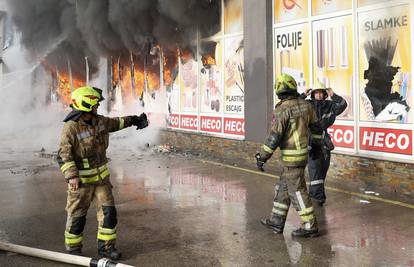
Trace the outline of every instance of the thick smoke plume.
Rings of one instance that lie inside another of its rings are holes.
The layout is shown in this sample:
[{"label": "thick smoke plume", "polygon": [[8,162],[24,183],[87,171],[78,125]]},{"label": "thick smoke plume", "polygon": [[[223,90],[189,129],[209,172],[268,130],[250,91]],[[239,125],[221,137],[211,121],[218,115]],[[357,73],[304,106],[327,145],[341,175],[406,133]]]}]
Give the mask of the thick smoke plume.
[{"label": "thick smoke plume", "polygon": [[150,46],[159,45],[165,50],[176,51],[177,47],[187,51],[194,48],[198,30],[201,37],[209,36],[217,32],[220,27],[220,15],[221,11],[220,0],[6,0],[14,22],[22,36],[22,44],[29,52],[31,57],[38,61],[43,61],[52,68],[66,69],[69,60],[72,67],[74,76],[81,79],[85,74],[85,57],[88,57],[89,68],[91,73],[97,71],[98,58],[112,56],[117,57],[123,54],[146,54]]}]

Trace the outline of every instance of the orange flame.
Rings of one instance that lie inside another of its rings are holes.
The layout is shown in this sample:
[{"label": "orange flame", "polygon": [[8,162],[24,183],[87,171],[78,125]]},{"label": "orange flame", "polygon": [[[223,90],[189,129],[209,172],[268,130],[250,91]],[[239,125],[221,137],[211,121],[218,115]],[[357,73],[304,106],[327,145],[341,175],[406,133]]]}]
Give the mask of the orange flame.
[{"label": "orange flame", "polygon": [[120,68],[121,77],[120,86],[121,84],[123,102],[126,103],[127,103],[134,99],[134,94],[132,86],[131,73],[132,75],[131,68],[128,66],[124,66]]},{"label": "orange flame", "polygon": [[180,57],[183,64],[187,63],[187,62],[193,58],[193,56],[192,52],[188,50],[183,50],[185,51],[180,51]]},{"label": "orange flame", "polygon": [[142,94],[144,86],[144,73],[143,69],[139,69],[139,67],[137,66],[135,66],[134,71],[134,78],[135,90],[135,94],[136,96],[140,96]]},{"label": "orange flame", "polygon": [[[68,106],[71,102],[71,88],[69,76],[67,73],[58,73],[57,75],[58,81],[57,94],[58,94],[61,101],[65,106]],[[75,89],[84,85],[85,84],[81,81],[73,78],[72,80],[73,84],[73,89]]]},{"label": "orange flame", "polygon": [[118,68],[116,63],[113,63],[112,66],[112,75],[113,73],[112,82],[112,86],[115,87],[119,82],[119,77]]},{"label": "orange flame", "polygon": [[214,57],[211,55],[203,55],[201,61],[202,59],[202,62],[203,66],[207,66],[216,65],[216,61]]},{"label": "orange flame", "polygon": [[173,84],[174,80],[173,73],[174,69],[176,69],[178,65],[178,56],[176,55],[167,55],[169,56],[164,56],[164,67],[163,69],[164,83],[166,86],[170,86]]},{"label": "orange flame", "polygon": [[148,88],[150,91],[159,89],[160,87],[160,82],[159,71],[158,73],[154,72],[149,72],[148,70],[147,75]]}]

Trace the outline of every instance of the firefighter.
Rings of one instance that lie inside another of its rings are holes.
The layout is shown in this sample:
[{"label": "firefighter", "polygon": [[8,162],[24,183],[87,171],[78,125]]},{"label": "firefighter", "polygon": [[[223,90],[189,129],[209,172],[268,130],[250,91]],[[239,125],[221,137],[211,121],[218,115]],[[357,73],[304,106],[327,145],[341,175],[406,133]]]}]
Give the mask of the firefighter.
[{"label": "firefighter", "polygon": [[304,174],[308,158],[309,126],[316,121],[316,115],[314,110],[311,105],[299,97],[296,81],[290,75],[282,74],[277,79],[275,89],[280,102],[276,106],[273,115],[273,120],[271,129],[259,153],[256,154],[257,167],[263,171],[263,165],[272,155],[278,146],[281,151],[281,161],[283,169],[280,180],[275,187],[275,193],[271,215],[269,219],[262,219],[261,223],[270,228],[276,233],[283,233],[287,215],[291,203],[298,212],[302,222],[302,226],[298,229],[292,232],[292,237],[313,237],[318,236],[318,228],[313,206],[307,192]]},{"label": "firefighter", "polygon": [[[334,148],[330,135],[327,133],[327,129],[334,124],[336,117],[342,113],[347,107],[347,103],[344,98],[334,93],[332,89],[327,87],[322,83],[318,82],[315,87],[315,89],[308,89],[306,93],[301,95],[302,98],[306,98],[310,93],[311,99],[307,100],[314,108],[316,112],[318,121],[311,129],[312,133],[311,142],[311,149],[309,153],[309,161],[308,168],[310,180],[309,194],[320,206],[324,205],[326,198],[324,186],[326,175],[330,165],[331,152]],[[332,100],[327,100],[329,96]]]},{"label": "firefighter", "polygon": [[97,113],[100,101],[104,100],[101,89],[87,86],[76,89],[71,96],[72,102],[71,106],[72,110],[67,116],[64,121],[58,153],[58,162],[61,170],[68,184],[66,212],[67,210],[67,221],[64,236],[66,249],[70,254],[81,255],[83,232],[86,221],[86,217],[90,204],[94,201],[96,205],[98,225],[97,242],[99,255],[116,260],[121,257],[121,253],[115,247],[117,232],[117,213],[112,192],[112,185],[109,178],[108,160],[106,156],[110,132],[114,132],[135,125],[139,130],[147,127],[149,123],[144,112],[139,116],[131,116],[112,118],[102,116]]}]

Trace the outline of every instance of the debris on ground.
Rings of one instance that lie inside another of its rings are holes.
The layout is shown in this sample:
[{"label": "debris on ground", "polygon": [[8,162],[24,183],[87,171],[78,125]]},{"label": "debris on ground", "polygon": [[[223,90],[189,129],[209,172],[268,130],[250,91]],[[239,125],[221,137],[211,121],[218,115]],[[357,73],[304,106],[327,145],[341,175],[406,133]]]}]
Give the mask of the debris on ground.
[{"label": "debris on ground", "polygon": [[170,153],[175,152],[175,151],[174,147],[173,147],[169,145],[164,144],[162,145],[154,146],[153,149],[154,152],[163,153]]}]

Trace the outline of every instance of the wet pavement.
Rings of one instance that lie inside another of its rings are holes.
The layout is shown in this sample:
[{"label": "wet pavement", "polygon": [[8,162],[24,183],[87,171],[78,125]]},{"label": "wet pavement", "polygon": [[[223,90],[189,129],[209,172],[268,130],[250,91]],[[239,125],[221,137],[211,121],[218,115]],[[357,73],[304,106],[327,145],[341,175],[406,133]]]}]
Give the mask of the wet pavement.
[{"label": "wet pavement", "polygon": [[[123,263],[139,266],[414,266],[414,210],[396,205],[374,201],[365,201],[355,196],[328,190],[328,202],[324,208],[316,208],[322,237],[307,240],[292,239],[289,233],[299,225],[299,217],[291,207],[284,235],[276,235],[259,224],[259,219],[269,215],[271,209],[275,179],[261,175],[214,165],[193,158],[170,154],[147,155],[124,150],[110,152],[110,165],[119,218],[118,231],[118,246],[123,252]],[[32,152],[15,152],[0,148],[0,238],[17,244],[64,252],[63,235],[65,220],[66,186],[56,165],[51,159],[35,157]],[[0,252],[0,266],[70,266],[5,252]],[[84,237],[84,255],[97,257],[95,240],[97,227],[95,211],[92,207],[89,212]]]}]

